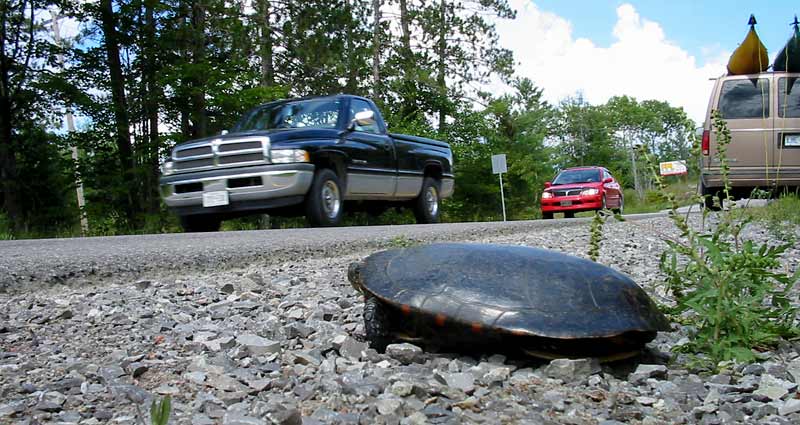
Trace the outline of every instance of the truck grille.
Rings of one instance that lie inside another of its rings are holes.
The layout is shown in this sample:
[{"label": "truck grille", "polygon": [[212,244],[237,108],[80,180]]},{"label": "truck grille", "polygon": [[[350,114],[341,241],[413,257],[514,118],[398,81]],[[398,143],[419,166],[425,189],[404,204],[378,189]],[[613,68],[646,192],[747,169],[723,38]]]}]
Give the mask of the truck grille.
[{"label": "truck grille", "polygon": [[247,138],[223,140],[219,139],[203,142],[192,143],[173,149],[172,158],[176,172],[184,172],[206,170],[218,168],[233,167],[249,165],[269,164],[270,141],[268,137],[247,137]]}]

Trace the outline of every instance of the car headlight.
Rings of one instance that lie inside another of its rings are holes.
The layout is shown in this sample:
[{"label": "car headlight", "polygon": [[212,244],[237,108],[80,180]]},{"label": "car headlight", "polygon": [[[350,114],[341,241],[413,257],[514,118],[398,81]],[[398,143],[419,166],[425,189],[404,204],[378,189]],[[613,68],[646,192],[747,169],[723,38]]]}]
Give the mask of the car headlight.
[{"label": "car headlight", "polygon": [[553,197],[553,194],[550,192],[543,192],[541,198],[544,199],[549,199]]},{"label": "car headlight", "polygon": [[591,189],[586,189],[580,192],[580,195],[585,196],[591,196],[599,194],[599,190],[595,188],[589,188]]},{"label": "car headlight", "polygon": [[174,169],[174,163],[171,161],[166,161],[160,166],[162,175],[167,176],[173,174],[175,170]]},{"label": "car headlight", "polygon": [[309,162],[310,159],[309,154],[307,151],[299,149],[275,149],[271,151],[271,159],[272,163],[286,163]]}]

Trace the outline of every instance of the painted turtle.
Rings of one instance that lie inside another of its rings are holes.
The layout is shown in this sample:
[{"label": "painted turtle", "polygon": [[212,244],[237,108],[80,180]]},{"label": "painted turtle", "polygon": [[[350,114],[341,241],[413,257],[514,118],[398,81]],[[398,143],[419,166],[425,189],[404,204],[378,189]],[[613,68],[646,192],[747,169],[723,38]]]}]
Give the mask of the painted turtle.
[{"label": "painted turtle", "polygon": [[364,317],[366,335],[372,346],[381,351],[395,339],[420,340],[442,346],[473,348],[480,346],[520,349],[530,355],[545,358],[572,357],[597,357],[612,360],[636,355],[660,331],[670,330],[669,322],[643,290],[629,278],[610,268],[591,261],[547,250],[519,246],[447,243],[384,251],[373,254],[360,263],[351,264],[348,273],[349,282],[365,297]]}]

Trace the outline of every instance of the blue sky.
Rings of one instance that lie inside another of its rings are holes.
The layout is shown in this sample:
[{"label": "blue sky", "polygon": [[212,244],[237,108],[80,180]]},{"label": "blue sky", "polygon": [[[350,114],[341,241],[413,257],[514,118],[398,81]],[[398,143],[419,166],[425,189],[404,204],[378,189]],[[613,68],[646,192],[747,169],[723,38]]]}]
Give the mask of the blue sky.
[{"label": "blue sky", "polygon": [[572,22],[575,36],[588,38],[601,46],[609,46],[614,40],[611,31],[617,19],[615,10],[624,3],[632,4],[642,17],[657,22],[662,26],[667,38],[698,58],[704,58],[707,51],[718,49],[733,50],[742,41],[748,29],[747,24],[750,14],[754,14],[758,22],[756,29],[772,59],[791,35],[790,23],[800,10],[800,2],[784,0],[743,1],[699,0],[648,0],[644,1],[594,0],[536,0],[535,4],[543,11],[552,12]]},{"label": "blue sky", "polygon": [[747,24],[750,14],[755,14],[758,21],[757,30],[772,60],[792,33],[790,23],[800,8],[800,2],[784,0],[741,1],[695,0],[508,0],[511,7],[517,10],[517,19],[496,21],[501,46],[511,49],[517,62],[517,75],[529,78],[544,90],[545,99],[555,104],[566,98],[579,94],[592,104],[604,104],[611,96],[628,95],[640,100],[659,100],[684,109],[696,123],[704,120],[714,78],[724,74],[727,61],[733,51],[744,38],[749,28]]}]

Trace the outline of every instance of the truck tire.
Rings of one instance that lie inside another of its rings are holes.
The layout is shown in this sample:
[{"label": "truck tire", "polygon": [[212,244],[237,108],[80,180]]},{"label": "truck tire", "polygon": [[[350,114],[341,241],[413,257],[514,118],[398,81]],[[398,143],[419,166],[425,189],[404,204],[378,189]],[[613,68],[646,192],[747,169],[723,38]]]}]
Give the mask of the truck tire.
[{"label": "truck tire", "polygon": [[193,232],[212,232],[219,231],[221,223],[221,219],[219,217],[212,215],[190,215],[186,216],[181,216],[179,221],[184,232],[188,233]]},{"label": "truck tire", "polygon": [[439,223],[440,219],[440,205],[441,201],[440,194],[440,184],[435,178],[427,176],[423,180],[422,188],[420,194],[414,202],[414,213],[417,223],[422,224],[428,224]]},{"label": "truck tire", "polygon": [[311,226],[318,227],[325,227],[336,226],[340,224],[343,214],[343,199],[342,186],[336,173],[329,169],[323,168],[316,172],[310,189],[305,200],[305,208],[307,220]]}]

